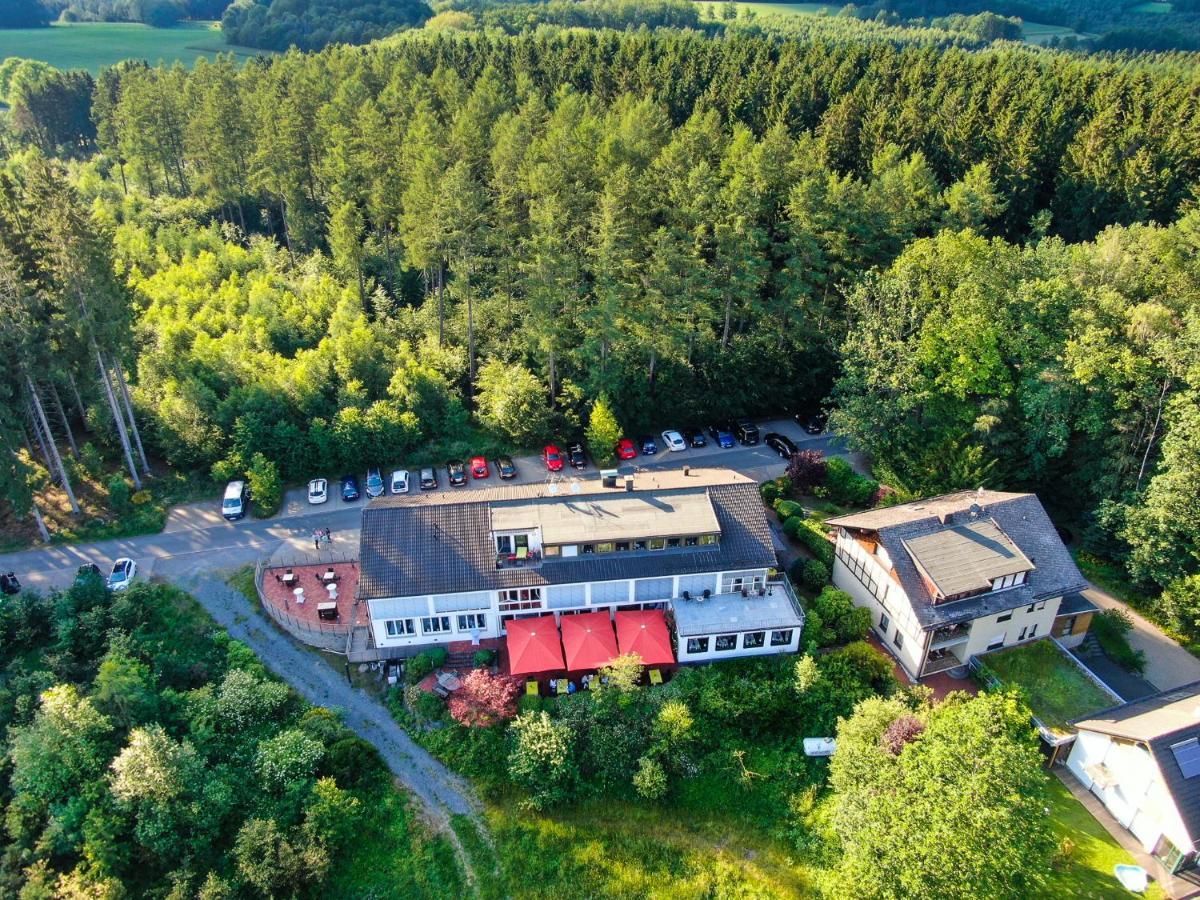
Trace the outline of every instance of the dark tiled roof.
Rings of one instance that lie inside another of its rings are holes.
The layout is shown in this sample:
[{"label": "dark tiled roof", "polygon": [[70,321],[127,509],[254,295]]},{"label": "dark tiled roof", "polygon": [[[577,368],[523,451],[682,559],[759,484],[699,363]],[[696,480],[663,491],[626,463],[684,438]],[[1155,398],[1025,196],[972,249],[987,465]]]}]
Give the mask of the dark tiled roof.
[{"label": "dark tiled roof", "polygon": [[1098,611],[1098,607],[1079,592],[1071,592],[1064,596],[1058,612],[1058,616],[1078,615]]},{"label": "dark tiled roof", "polygon": [[1075,723],[1078,728],[1145,743],[1162,775],[1164,783],[1175,804],[1189,837],[1194,842],[1200,839],[1200,776],[1184,777],[1171,746],[1200,736],[1200,682],[1194,682],[1092,715]]},{"label": "dark tiled roof", "polygon": [[[701,547],[646,553],[619,553],[544,560],[539,566],[497,569],[490,522],[490,502],[513,498],[501,489],[490,491],[483,497],[461,494],[461,502],[425,502],[373,504],[364,509],[361,534],[358,600],[662,576],[774,566],[776,562],[770,533],[756,485],[749,479],[705,486],[722,532],[716,548]],[[657,497],[695,489],[695,487],[648,491]],[[575,500],[576,496],[563,496],[563,503]]]},{"label": "dark tiled roof", "polygon": [[[966,491],[912,504],[831,519],[830,523],[852,531],[874,533],[889,555],[896,575],[910,600],[917,619],[926,630],[944,625],[996,614],[1041,600],[1080,591],[1088,586],[1035,494]],[[903,543],[976,520],[989,517],[1034,565],[1024,584],[936,605]],[[971,512],[972,504],[981,507],[975,517]]]}]

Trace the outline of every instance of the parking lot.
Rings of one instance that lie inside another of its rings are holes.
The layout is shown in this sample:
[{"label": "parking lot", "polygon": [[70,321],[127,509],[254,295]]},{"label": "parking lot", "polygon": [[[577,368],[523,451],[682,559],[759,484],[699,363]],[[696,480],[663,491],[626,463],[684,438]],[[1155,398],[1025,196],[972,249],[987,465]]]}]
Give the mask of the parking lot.
[{"label": "parking lot", "polygon": [[[779,454],[761,442],[761,438],[770,432],[777,432],[789,438],[802,449],[819,449],[829,454],[844,453],[839,441],[831,434],[809,435],[792,418],[755,420],[760,432],[760,444],[754,446],[737,445],[724,450],[709,438],[707,446],[672,452],[666,449],[659,432],[654,435],[658,444],[658,453],[612,464],[636,469],[679,468],[685,465],[729,467],[757,480],[765,480],[783,473],[786,464]],[[540,455],[520,455],[512,458],[517,470],[515,478],[500,480],[493,460],[488,459],[490,474],[485,480],[468,477],[466,485],[451,487],[444,464],[437,467],[438,491],[468,492],[472,490],[509,484],[529,484],[555,480],[568,483],[575,479],[599,478],[599,468],[589,456],[587,468],[580,470],[565,466],[561,472],[549,473]],[[341,499],[339,478],[342,473],[314,473],[313,477],[325,477],[328,481],[328,500],[323,504],[313,505],[308,502],[306,487],[293,488],[285,493],[280,516],[289,517],[360,508],[369,501],[365,494],[365,468],[357,473],[361,495],[359,500],[346,502]],[[391,465],[381,464],[380,469],[385,485],[389,484],[392,470],[408,468],[410,475],[410,492],[419,492],[419,470],[399,462]],[[567,441],[561,440],[556,445],[565,452]]]}]

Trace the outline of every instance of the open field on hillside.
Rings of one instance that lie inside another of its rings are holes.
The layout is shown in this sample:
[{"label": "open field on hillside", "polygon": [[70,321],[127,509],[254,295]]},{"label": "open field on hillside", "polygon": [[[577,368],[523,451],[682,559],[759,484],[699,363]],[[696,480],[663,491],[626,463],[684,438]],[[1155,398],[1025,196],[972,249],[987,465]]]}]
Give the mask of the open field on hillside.
[{"label": "open field on hillside", "polygon": [[232,52],[248,56],[263,52],[249,48],[233,47],[225,44],[215,22],[183,23],[173,28],[159,29],[133,23],[86,23],[58,24],[45,28],[0,30],[0,59],[12,56],[41,60],[61,69],[83,68],[95,73],[102,68],[130,58],[169,63],[178,61],[190,66],[201,56],[211,58],[220,53]]}]

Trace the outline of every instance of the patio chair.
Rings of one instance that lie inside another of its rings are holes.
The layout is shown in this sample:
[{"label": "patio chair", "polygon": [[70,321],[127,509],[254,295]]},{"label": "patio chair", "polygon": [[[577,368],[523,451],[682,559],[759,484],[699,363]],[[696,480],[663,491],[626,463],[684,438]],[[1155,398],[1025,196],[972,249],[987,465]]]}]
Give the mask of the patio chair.
[{"label": "patio chair", "polygon": [[537,681],[533,679],[529,679],[526,684],[526,688],[525,692],[527,696],[539,696],[539,685]]},{"label": "patio chair", "polygon": [[560,695],[566,695],[569,691],[568,682],[566,678],[559,678],[557,686],[557,693]]},{"label": "patio chair", "polygon": [[649,669],[649,680],[651,685],[661,685],[663,681],[662,675],[660,669]]}]

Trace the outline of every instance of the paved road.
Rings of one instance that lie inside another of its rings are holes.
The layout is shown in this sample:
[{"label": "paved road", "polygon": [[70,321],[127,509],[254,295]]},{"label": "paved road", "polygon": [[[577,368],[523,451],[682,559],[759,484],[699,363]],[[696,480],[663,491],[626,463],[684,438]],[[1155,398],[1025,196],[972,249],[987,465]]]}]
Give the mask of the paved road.
[{"label": "paved road", "polygon": [[423,804],[438,825],[448,830],[450,814],[477,815],[479,806],[470,787],[415,743],[376,700],[351,686],[345,678],[316,654],[301,647],[266,621],[246,598],[217,577],[204,571],[202,565],[194,565],[191,572],[178,572],[171,580],[193,595],[232,637],[249,645],[272,671],[290,684],[311,704],[339,710],[346,724],[361,737],[376,746],[391,770]]},{"label": "paved road", "polygon": [[1161,691],[1200,681],[1200,660],[1182,647],[1155,625],[1116,598],[1095,587],[1084,590],[1084,595],[1101,609],[1112,608],[1123,608],[1133,621],[1133,628],[1128,637],[1130,644],[1145,654],[1146,664],[1143,677]]}]

